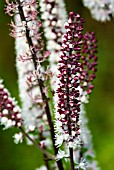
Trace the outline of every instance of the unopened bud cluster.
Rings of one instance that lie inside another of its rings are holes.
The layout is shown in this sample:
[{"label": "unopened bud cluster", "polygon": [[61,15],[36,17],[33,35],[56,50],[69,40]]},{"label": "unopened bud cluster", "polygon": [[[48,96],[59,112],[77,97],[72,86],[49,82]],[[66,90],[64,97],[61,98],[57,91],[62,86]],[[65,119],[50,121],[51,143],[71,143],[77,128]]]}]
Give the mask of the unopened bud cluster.
[{"label": "unopened bud cluster", "polygon": [[[76,143],[80,141],[79,140],[78,138],[80,134],[79,121],[79,113],[80,109],[79,92],[78,88],[79,86],[79,77],[80,73],[82,70],[80,66],[81,66],[79,60],[81,56],[81,53],[80,53],[83,35],[82,36],[83,24],[84,20],[77,14],[76,15],[72,12],[71,11],[70,16],[70,17],[67,23],[65,23],[66,33],[63,37],[63,43],[62,43],[60,59],[58,63],[58,68],[59,72],[58,77],[58,83],[55,96],[55,100],[57,100],[57,109],[55,114],[57,121],[57,126],[58,126],[59,125],[61,129],[62,133],[60,132],[63,137],[63,140],[65,140],[69,146],[69,147],[73,147],[74,144],[78,144]],[[57,141],[58,145],[60,144]],[[75,139],[77,140],[79,141],[75,141]],[[59,132],[58,127],[57,128]]]},{"label": "unopened bud cluster", "polygon": [[20,111],[21,112],[20,108],[19,107],[13,98],[11,98],[10,94],[6,88],[5,89],[3,83],[2,85],[2,80],[0,80],[0,120],[1,124],[5,126],[5,129],[10,128],[8,127],[15,126],[20,127],[22,124],[21,115]]},{"label": "unopened bud cluster", "polygon": [[94,87],[92,83],[96,76],[96,71],[97,71],[96,67],[98,63],[97,64],[98,57],[96,56],[97,50],[97,41],[95,37],[95,33],[93,32],[87,32],[83,37],[83,47],[81,59],[82,67],[83,70],[81,76],[80,75],[80,80],[82,84],[81,89],[82,87],[83,91],[86,91],[88,95],[90,92],[91,94],[91,92],[93,88]]}]

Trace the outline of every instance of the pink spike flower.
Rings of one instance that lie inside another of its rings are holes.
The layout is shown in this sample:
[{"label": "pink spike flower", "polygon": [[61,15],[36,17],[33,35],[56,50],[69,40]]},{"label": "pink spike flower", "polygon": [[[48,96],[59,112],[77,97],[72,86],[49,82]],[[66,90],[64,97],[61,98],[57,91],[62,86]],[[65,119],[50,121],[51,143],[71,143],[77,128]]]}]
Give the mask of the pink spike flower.
[{"label": "pink spike flower", "polygon": [[[80,125],[80,106],[83,101],[82,102],[82,97],[92,91],[93,86],[91,82],[95,77],[96,68],[95,67],[97,64],[97,57],[93,54],[97,52],[96,47],[96,40],[93,33],[86,33],[84,36],[82,32],[83,31],[83,27],[84,19],[80,17],[80,15],[79,14],[75,14],[72,12],[70,12],[70,16],[68,20],[65,24],[66,33],[64,35],[62,41],[61,51],[60,58],[58,64],[58,78],[57,85],[55,93],[55,109],[56,109],[55,113],[56,121],[55,120],[56,144],[57,146],[61,146],[63,142],[67,142],[66,143],[68,147],[80,146],[80,141],[81,143],[80,136],[81,132]],[[85,88],[85,82],[87,87]]]}]

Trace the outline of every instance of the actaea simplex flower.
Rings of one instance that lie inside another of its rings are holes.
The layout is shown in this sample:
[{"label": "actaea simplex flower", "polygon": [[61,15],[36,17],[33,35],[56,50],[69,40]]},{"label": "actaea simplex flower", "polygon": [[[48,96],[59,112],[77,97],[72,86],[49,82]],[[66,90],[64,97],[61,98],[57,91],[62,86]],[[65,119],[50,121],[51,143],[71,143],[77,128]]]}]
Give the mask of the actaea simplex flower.
[{"label": "actaea simplex flower", "polygon": [[[44,167],[48,169],[53,168],[61,170],[68,169],[63,163],[61,159],[64,158],[70,160],[70,164],[71,170],[80,169],[87,169],[89,166],[93,169],[97,169],[97,165],[91,165],[86,158],[86,153],[85,155],[81,153],[81,149],[86,145],[83,138],[84,124],[81,113],[82,104],[87,102],[88,96],[91,92],[93,88],[93,81],[95,77],[97,61],[97,55],[96,57],[97,49],[95,34],[92,32],[88,32],[85,34],[83,34],[83,27],[84,19],[78,14],[71,12],[68,20],[65,24],[66,33],[63,36],[60,49],[60,55],[57,67],[58,69],[57,73],[56,88],[54,93],[55,115],[52,115],[49,103],[49,95],[48,97],[49,87],[48,89],[49,84],[47,83],[52,75],[49,69],[49,64],[45,66],[46,70],[44,68],[44,62],[49,59],[51,51],[46,51],[44,48],[44,43],[42,39],[42,33],[40,28],[42,24],[38,16],[37,6],[39,6],[35,0],[28,0],[24,1],[19,0],[12,2],[7,1],[7,5],[6,12],[11,16],[15,15],[19,23],[10,22],[13,29],[11,32],[11,36],[25,43],[25,49],[23,54],[21,50],[18,54],[19,60],[27,66],[27,62],[30,65],[29,70],[25,71],[25,75],[24,79],[26,80],[28,87],[33,94],[29,93],[34,107],[38,108],[38,114],[40,112],[37,117],[37,109],[33,110],[36,112],[34,118],[30,124],[30,119],[26,120],[27,116],[24,117],[22,111],[17,105],[11,98],[9,93],[7,90],[3,91],[4,87],[1,80],[0,99],[0,111],[1,123],[7,128],[11,126],[15,126],[22,130],[23,134],[16,135],[16,136],[20,142],[22,136],[22,139],[24,135],[36,145],[35,138],[29,137],[29,132],[33,133],[37,127],[39,136],[37,140],[41,140],[37,146],[37,148],[41,149],[45,158],[46,158]],[[51,138],[56,159],[49,153],[50,151],[45,144],[45,136],[44,134],[46,130],[50,131],[50,135],[46,137]],[[48,158],[56,160],[57,164],[56,166],[54,162],[49,162]],[[76,155],[76,151],[80,151],[77,157]],[[7,97],[7,100],[5,98],[3,93],[5,93]],[[54,126],[53,118],[55,116],[55,124]],[[25,125],[25,131],[22,129]],[[64,151],[60,150],[63,148],[65,149]],[[20,69],[21,69],[21,64],[19,65]],[[18,45],[17,48],[21,48]],[[46,114],[47,118],[44,118]],[[7,101],[9,102],[7,105]],[[9,123],[10,125],[6,124]]]}]

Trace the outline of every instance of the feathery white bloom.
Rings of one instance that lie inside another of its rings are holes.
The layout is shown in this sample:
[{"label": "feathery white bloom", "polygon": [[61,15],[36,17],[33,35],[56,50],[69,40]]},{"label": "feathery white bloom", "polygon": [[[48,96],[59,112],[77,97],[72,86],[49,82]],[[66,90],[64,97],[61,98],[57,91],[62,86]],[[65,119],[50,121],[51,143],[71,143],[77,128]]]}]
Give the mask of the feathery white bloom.
[{"label": "feathery white bloom", "polygon": [[[88,149],[87,150],[84,154],[84,156],[88,155],[92,157],[94,159],[89,162],[87,159],[86,161],[88,162],[86,162],[89,168],[91,168],[93,170],[99,170],[99,168],[97,162],[95,160],[95,155],[94,150],[92,144],[92,139],[90,130],[88,128],[88,120],[86,116],[86,113],[84,108],[84,104],[81,104],[80,117],[80,123],[81,121],[80,126],[80,128],[82,132],[80,135],[81,140],[83,143],[84,148]],[[77,159],[79,156],[80,155],[77,155],[77,158],[75,158],[75,161],[79,159]],[[86,164],[83,164],[83,160],[80,165],[81,166]],[[84,168],[83,166],[82,170]]]},{"label": "feathery white bloom", "polygon": [[[36,126],[38,129],[38,124],[39,120],[37,118],[42,114],[43,110],[37,105],[35,103],[33,100],[39,96],[40,92],[39,87],[35,87],[35,84],[32,88],[28,86],[27,82],[27,78],[32,74],[33,74],[34,70],[34,65],[32,60],[28,60],[23,62],[21,61],[19,61],[20,55],[24,56],[25,55],[28,53],[29,53],[29,47],[26,41],[26,37],[24,36],[17,37],[19,36],[19,34],[16,38],[16,41],[15,46],[17,55],[16,62],[18,74],[18,82],[19,86],[20,96],[22,103],[22,117],[24,121],[24,124],[28,130],[29,131],[33,131],[35,128]],[[20,16],[18,15],[16,15],[15,20],[17,26],[22,24],[21,23]],[[28,23],[29,27],[32,27],[36,25],[36,23],[35,21],[31,21]],[[33,41],[35,45],[37,41],[37,40],[34,37]],[[26,14],[26,7],[23,8],[23,9]],[[31,6],[33,10],[35,10],[34,7],[35,6]],[[29,0],[27,0],[24,2],[29,2]],[[20,28],[18,27],[17,27],[18,29]]]},{"label": "feathery white bloom", "polygon": [[[45,108],[42,98],[41,91],[39,87],[39,84],[37,80],[41,78],[45,81],[41,76],[42,72],[44,71],[42,67],[41,69],[40,61],[41,61],[47,57],[49,53],[49,51],[43,52],[44,47],[44,43],[41,38],[41,32],[39,32],[39,30],[41,26],[41,22],[37,17],[37,1],[33,0],[34,1],[26,0],[22,2],[22,6],[25,18],[25,21],[21,21],[20,15],[16,14],[15,18],[16,28],[15,33],[16,31],[16,44],[15,46],[17,55],[16,62],[18,74],[18,81],[20,93],[20,97],[22,102],[22,115],[23,123],[25,127],[26,131],[26,133],[28,133],[35,130],[40,131],[38,132],[43,134],[41,135],[45,138],[50,135],[49,133],[45,134],[44,131],[47,130],[48,125],[47,121],[47,117],[45,114],[44,108]],[[50,141],[46,139],[46,145],[50,146]],[[36,135],[30,135],[32,139],[36,139]],[[30,140],[28,141],[27,139],[27,143],[30,145],[32,144]],[[27,29],[28,31],[29,35],[29,39],[28,41],[27,34]],[[35,57],[32,57],[34,53]],[[13,25],[15,29],[15,25],[13,24]],[[35,60],[34,62],[34,58],[36,58]],[[40,38],[40,43],[39,41]]]},{"label": "feathery white bloom", "polygon": [[[60,53],[61,42],[63,33],[65,33],[64,24],[65,23],[67,19],[67,15],[64,2],[63,0],[42,0],[39,2],[41,9],[42,14],[41,16],[44,21],[43,23],[45,36],[47,40],[47,50],[50,50],[51,53],[49,57],[50,65],[51,70],[54,75],[52,79],[51,80],[53,90],[55,88],[54,83],[56,79],[57,69],[56,64],[58,60]],[[53,5],[50,3],[53,2]]]},{"label": "feathery white bloom", "polygon": [[102,21],[103,22],[111,20],[111,16],[110,18],[111,15],[113,18],[114,14],[114,0],[83,0],[84,5],[88,8],[89,8],[90,11],[93,17],[94,18],[99,21]]},{"label": "feathery white bloom", "polygon": [[56,157],[56,159],[57,161],[63,158],[68,158],[70,156],[64,152],[66,151],[64,151],[59,149],[58,153]]},{"label": "feathery white bloom", "polygon": [[55,145],[58,147],[60,147],[62,145],[63,141],[64,137],[63,139],[63,135],[59,134],[61,135],[56,134],[56,141]]},{"label": "feathery white bloom", "polygon": [[86,160],[87,159],[82,158],[81,160],[76,167],[77,168],[84,170],[87,170],[88,166],[88,164]]}]

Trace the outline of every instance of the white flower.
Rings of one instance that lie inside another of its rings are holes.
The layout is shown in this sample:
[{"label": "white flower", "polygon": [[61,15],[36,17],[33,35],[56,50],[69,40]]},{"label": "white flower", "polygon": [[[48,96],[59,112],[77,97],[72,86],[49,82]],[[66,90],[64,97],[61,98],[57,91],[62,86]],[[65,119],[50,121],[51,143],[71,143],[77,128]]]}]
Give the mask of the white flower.
[{"label": "white flower", "polygon": [[33,125],[29,125],[29,127],[28,127],[30,131],[34,131],[35,130],[35,126]]},{"label": "white flower", "polygon": [[6,117],[2,117],[0,120],[0,123],[5,126],[3,129],[4,130],[5,130],[13,126],[14,124],[14,122]]},{"label": "white flower", "polygon": [[14,125],[12,120],[8,119],[7,124],[6,124],[4,129],[6,129],[12,127]]},{"label": "white flower", "polygon": [[48,138],[44,140],[44,143],[47,148],[50,148],[48,147],[52,146],[52,142],[51,139]]},{"label": "white flower", "polygon": [[84,5],[89,8],[91,13],[93,17],[94,18],[99,21],[102,21],[103,22],[111,20],[111,19],[110,15],[114,16],[114,1],[112,0],[83,0]]},{"label": "white flower", "polygon": [[88,165],[85,159],[86,158],[82,158],[80,162],[76,164],[79,164],[75,167],[78,168],[79,168],[83,170],[87,170]]},{"label": "white flower", "polygon": [[56,134],[56,141],[55,145],[59,147],[62,145],[63,141],[63,135],[60,135]]},{"label": "white flower", "polygon": [[102,9],[95,8],[91,10],[91,13],[93,17],[94,18],[99,21],[106,22],[104,21],[109,21],[110,19],[109,12],[104,10],[105,9],[100,8]]},{"label": "white flower", "polygon": [[0,121],[2,125],[6,125],[8,120],[8,118],[6,117],[2,117]]},{"label": "white flower", "polygon": [[98,1],[99,3],[99,0],[83,0],[84,5],[89,8],[91,8],[95,6]]},{"label": "white flower", "polygon": [[20,132],[21,133],[17,133],[13,136],[14,140],[14,141],[16,144],[21,143],[22,143],[23,139],[23,134]]},{"label": "white flower", "polygon": [[63,158],[68,158],[69,156],[69,155],[65,153],[66,152],[59,149],[56,159],[57,161]]},{"label": "white flower", "polygon": [[[32,61],[30,60],[29,62],[29,60],[25,62],[19,61],[20,55],[20,54],[23,56],[28,53],[31,55],[30,52],[29,47],[26,41],[26,37],[22,36],[24,37],[17,37],[16,40],[15,46],[17,55],[16,62],[17,69],[18,73],[18,82],[20,93],[20,97],[22,101],[22,115],[23,123],[27,131],[34,131],[36,127],[38,129],[39,123],[38,125],[39,121],[37,118],[42,114],[43,110],[44,109],[40,108],[37,104],[36,106],[34,100],[40,93],[40,90],[38,86],[37,87],[33,85],[34,87],[30,90],[29,91],[29,87],[27,83],[27,78],[33,73],[34,69],[34,65]],[[15,17],[15,19],[16,25],[21,25],[20,15],[19,17],[18,13]],[[30,27],[34,26],[35,29],[36,21],[31,21],[29,22],[28,23],[29,28]],[[36,40],[34,37],[33,43],[36,44]],[[17,108],[15,106],[14,111],[15,113],[17,109]],[[33,10],[37,10],[33,7],[35,6],[32,6]],[[18,27],[19,31],[20,32],[21,32],[20,27]],[[30,79],[33,81],[34,76]],[[25,0],[25,2],[28,2],[30,0]],[[26,12],[26,10],[24,7],[24,12]],[[18,116],[20,116],[19,114]]]},{"label": "white flower", "polygon": [[13,112],[17,112],[21,111],[20,107],[19,106],[15,106],[13,109]]},{"label": "white flower", "polygon": [[1,112],[5,115],[9,114],[8,113],[8,110],[6,109],[5,109]]}]

